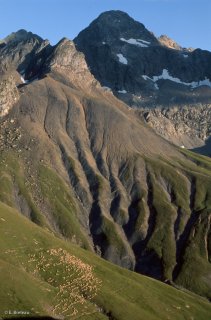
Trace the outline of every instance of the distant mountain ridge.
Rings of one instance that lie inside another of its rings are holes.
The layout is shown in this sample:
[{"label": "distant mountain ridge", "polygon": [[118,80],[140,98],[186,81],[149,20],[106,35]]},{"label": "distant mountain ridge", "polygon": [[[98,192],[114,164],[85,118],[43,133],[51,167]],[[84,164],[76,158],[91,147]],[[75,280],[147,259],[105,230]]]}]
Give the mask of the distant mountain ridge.
[{"label": "distant mountain ridge", "polygon": [[29,32],[25,31],[27,30],[21,29],[16,32],[14,32],[9,35],[5,38],[1,40],[0,39],[0,43],[10,44],[13,43],[17,43],[21,41],[31,40],[29,39],[34,38],[35,38],[39,41],[42,41],[42,38],[37,35],[36,35],[31,32]]}]

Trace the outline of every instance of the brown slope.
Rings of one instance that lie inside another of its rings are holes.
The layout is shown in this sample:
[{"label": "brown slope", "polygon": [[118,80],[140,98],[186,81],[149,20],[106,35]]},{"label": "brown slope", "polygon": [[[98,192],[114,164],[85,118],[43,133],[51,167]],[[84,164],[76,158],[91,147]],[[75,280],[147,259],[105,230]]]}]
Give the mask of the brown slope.
[{"label": "brown slope", "polygon": [[[96,251],[105,258],[118,264],[163,280],[174,280],[191,289],[208,296],[210,271],[209,256],[210,227],[209,220],[211,175],[209,170],[201,169],[189,160],[175,147],[157,135],[134,115],[132,111],[110,93],[103,90],[88,71],[82,55],[73,50],[73,59],[68,60],[66,55],[59,61],[56,56],[50,57],[46,68],[48,72],[45,78],[20,87],[20,99],[6,118],[2,119],[1,128],[3,132],[3,161],[8,155],[18,160],[22,167],[21,175],[25,177],[28,193],[22,191],[16,173],[6,172],[10,176],[14,198],[13,205],[34,221],[45,226],[60,235]],[[193,266],[196,260],[201,273],[199,279],[192,283],[190,280],[198,269]],[[9,131],[9,135],[4,132],[5,126]],[[68,41],[69,53],[72,45]],[[31,202],[37,207],[32,210]],[[15,140],[18,131],[20,138]],[[199,187],[203,181],[204,188]],[[41,213],[42,219],[37,215]]]}]

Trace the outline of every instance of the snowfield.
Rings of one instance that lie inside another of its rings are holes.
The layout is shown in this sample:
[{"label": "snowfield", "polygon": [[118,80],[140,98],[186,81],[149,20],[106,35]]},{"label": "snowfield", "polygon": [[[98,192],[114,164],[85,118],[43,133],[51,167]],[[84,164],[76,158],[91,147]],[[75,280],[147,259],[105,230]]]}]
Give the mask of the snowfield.
[{"label": "snowfield", "polygon": [[124,90],[119,90],[118,93],[125,94],[127,93],[127,91],[123,89]]},{"label": "snowfield", "polygon": [[118,54],[117,55],[117,56],[119,60],[120,63],[127,65],[128,63],[127,59],[120,53]]},{"label": "snowfield", "polygon": [[142,76],[143,79],[146,80],[150,80],[156,83],[157,81],[162,80],[169,80],[176,83],[186,85],[184,86],[189,86],[193,89],[202,86],[207,86],[211,88],[211,81],[207,78],[206,78],[203,80],[197,81],[199,82],[194,81],[189,83],[181,81],[179,78],[174,77],[170,75],[168,70],[167,69],[163,69],[162,74],[158,76],[153,76],[151,79],[149,76],[143,75]]},{"label": "snowfield", "polygon": [[138,46],[143,47],[148,47],[150,44],[150,42],[144,40],[138,39],[134,39],[132,38],[127,40],[124,38],[120,38],[120,40],[128,43],[129,44]]}]

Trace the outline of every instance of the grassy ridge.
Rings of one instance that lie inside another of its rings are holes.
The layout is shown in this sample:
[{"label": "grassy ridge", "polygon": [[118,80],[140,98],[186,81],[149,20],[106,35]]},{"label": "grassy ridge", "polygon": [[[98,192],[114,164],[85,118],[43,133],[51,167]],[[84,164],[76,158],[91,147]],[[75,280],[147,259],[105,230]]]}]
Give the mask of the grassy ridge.
[{"label": "grassy ridge", "polygon": [[[201,156],[185,151],[185,154],[189,161],[182,161],[177,159],[170,162],[162,160],[158,160],[146,159],[152,183],[153,205],[157,213],[155,221],[155,229],[148,244],[158,255],[161,259],[164,270],[164,276],[171,277],[173,271],[175,282],[180,285],[200,294],[211,298],[210,291],[210,276],[211,271],[210,258],[210,235],[209,231],[210,225],[211,201],[211,162],[209,158]],[[166,184],[164,187],[163,182]]]},{"label": "grassy ridge", "polygon": [[[169,162],[162,159],[145,159],[150,181],[149,192],[151,199],[151,205],[149,201],[147,191],[143,189],[138,200],[133,203],[137,216],[132,232],[139,234],[147,212],[147,206],[151,206],[154,211],[151,221],[151,233],[146,243],[146,254],[153,252],[157,258],[156,262],[162,273],[159,279],[169,279],[174,281],[178,284],[204,296],[210,298],[210,284],[209,280],[210,268],[210,236],[205,237],[208,233],[211,202],[211,174],[208,167],[210,161],[203,157],[197,156],[198,165],[192,158],[192,153],[187,153],[188,158],[190,154],[190,161],[173,160]],[[26,163],[11,152],[0,157],[0,200],[12,207],[18,207],[14,194],[14,188],[18,189],[18,196],[25,199],[30,210],[30,217],[32,221],[59,236],[77,243],[83,248],[90,249],[90,243],[87,236],[81,227],[77,214],[77,208],[74,197],[66,184],[52,168],[39,164],[31,174],[36,181],[36,185],[28,179]],[[105,237],[101,239],[113,247],[120,256],[124,254],[121,235],[117,232],[115,223],[103,216],[102,225],[102,230]],[[44,203],[48,210],[46,215],[40,212],[39,199],[36,198],[38,191],[41,192],[41,205]],[[191,183],[193,183],[193,200],[191,194]],[[110,302],[106,300],[106,307]],[[177,266],[179,271],[175,273]],[[116,300],[120,299],[117,294]],[[201,164],[205,161],[204,166]]]}]

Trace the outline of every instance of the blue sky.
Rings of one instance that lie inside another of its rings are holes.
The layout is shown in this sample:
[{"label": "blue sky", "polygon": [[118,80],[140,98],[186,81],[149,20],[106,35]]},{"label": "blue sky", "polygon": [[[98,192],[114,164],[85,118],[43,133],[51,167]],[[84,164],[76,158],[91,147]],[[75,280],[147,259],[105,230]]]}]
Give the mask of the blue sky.
[{"label": "blue sky", "polygon": [[53,45],[65,36],[72,39],[84,28],[103,11],[118,9],[129,13],[132,17],[141,22],[151,31],[157,36],[164,34],[168,35],[184,47],[190,47],[206,49],[211,51],[211,20],[210,16],[211,8],[211,0],[0,0],[0,39],[14,31],[21,29],[25,29],[50,40]]}]

